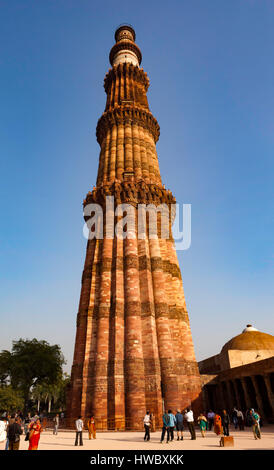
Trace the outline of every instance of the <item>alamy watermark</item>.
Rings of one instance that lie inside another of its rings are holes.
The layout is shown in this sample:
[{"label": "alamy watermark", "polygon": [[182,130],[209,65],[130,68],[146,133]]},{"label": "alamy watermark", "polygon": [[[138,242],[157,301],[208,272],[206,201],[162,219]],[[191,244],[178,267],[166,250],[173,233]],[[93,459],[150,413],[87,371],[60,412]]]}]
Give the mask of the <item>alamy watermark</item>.
[{"label": "alamy watermark", "polygon": [[175,244],[176,250],[188,250],[191,244],[191,204],[183,204],[182,207],[178,204],[162,204],[158,205],[150,204],[139,204],[135,207],[128,203],[118,204],[115,208],[114,196],[106,196],[105,211],[100,204],[93,203],[87,204],[84,208],[84,217],[86,221],[83,228],[83,234],[86,239],[91,239],[95,238],[100,239],[113,239],[116,237],[119,239],[155,239],[159,238],[168,240],[171,236],[171,225],[173,226],[172,230],[172,234]]}]

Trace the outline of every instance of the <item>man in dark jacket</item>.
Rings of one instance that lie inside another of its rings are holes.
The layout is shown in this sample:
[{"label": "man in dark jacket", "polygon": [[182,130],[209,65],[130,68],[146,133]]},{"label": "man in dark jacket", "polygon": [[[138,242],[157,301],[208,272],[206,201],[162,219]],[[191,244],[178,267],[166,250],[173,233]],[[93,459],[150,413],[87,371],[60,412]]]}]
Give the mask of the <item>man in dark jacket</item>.
[{"label": "man in dark jacket", "polygon": [[223,430],[224,434],[224,436],[229,436],[229,429],[230,419],[228,414],[226,410],[223,410],[221,417]]},{"label": "man in dark jacket", "polygon": [[167,431],[167,443],[169,442],[170,434],[170,419],[169,415],[167,411],[164,412],[162,419],[163,419],[163,423],[161,439],[161,444],[164,440],[165,434]]},{"label": "man in dark jacket", "polygon": [[10,420],[7,431],[7,437],[9,440],[9,450],[19,450],[20,440],[20,436],[23,432],[23,431],[19,423],[17,418],[13,415]]}]

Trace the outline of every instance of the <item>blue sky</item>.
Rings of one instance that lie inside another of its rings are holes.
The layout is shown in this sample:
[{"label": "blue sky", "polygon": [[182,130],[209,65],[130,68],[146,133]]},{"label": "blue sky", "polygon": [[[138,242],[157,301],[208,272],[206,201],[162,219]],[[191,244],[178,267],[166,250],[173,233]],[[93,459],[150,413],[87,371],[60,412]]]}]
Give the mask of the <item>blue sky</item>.
[{"label": "blue sky", "polygon": [[61,345],[70,368],[74,345],[76,319],[86,242],[82,234],[82,200],[96,182],[99,148],[95,136],[96,124],[105,107],[104,77],[109,68],[108,53],[114,42],[114,32],[119,23],[128,22],[136,29],[136,41],[143,53],[143,66],[150,79],[148,97],[151,110],[162,128],[157,148],[163,182],[175,194],[178,203],[192,203],[192,244],[189,250],[178,253],[197,358],[202,359],[219,352],[223,344],[250,323],[262,331],[273,334],[274,272],[273,220],[274,88],[274,2],[265,0],[230,0],[126,1],[56,0],[0,1],[0,153],[1,159],[0,306],[1,310],[0,349],[10,348],[13,339],[38,337]]}]

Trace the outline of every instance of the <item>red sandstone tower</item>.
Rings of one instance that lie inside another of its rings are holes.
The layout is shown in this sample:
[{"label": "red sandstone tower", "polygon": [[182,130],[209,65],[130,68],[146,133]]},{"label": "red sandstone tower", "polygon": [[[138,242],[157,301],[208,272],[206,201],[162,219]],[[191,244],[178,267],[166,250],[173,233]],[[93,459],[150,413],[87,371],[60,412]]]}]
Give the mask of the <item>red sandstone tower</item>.
[{"label": "red sandstone tower", "polygon": [[[200,378],[195,356],[179,266],[172,236],[167,239],[146,236],[140,239],[137,235],[129,238],[107,238],[105,225],[103,239],[95,238],[88,240],[78,315],[75,348],[68,398],[67,415],[69,424],[81,414],[84,418],[94,414],[98,429],[143,429],[143,415],[148,409],[155,415],[156,426],[160,426],[163,407],[175,410],[200,403],[201,393]],[[96,135],[101,148],[96,186],[84,201],[84,206],[90,203],[100,204],[106,217],[106,196],[114,196],[115,206],[125,202],[133,207],[137,219],[137,204],[172,205],[176,199],[163,186],[160,174],[156,149],[156,143],[159,137],[159,126],[149,109],[146,93],[150,84],[147,75],[139,66],[142,59],[141,52],[135,42],[135,31],[128,25],[118,28],[115,34],[116,43],[111,49],[109,58],[112,66],[105,78],[104,87],[107,95],[106,108],[97,125]]]}]

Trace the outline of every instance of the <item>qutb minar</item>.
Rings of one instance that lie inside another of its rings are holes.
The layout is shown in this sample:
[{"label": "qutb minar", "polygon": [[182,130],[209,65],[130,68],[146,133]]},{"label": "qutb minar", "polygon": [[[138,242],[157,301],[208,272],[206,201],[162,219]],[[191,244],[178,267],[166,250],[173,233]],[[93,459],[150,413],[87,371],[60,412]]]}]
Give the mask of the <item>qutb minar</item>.
[{"label": "qutb minar", "polygon": [[135,31],[130,25],[123,25],[116,30],[115,37],[116,42],[109,53],[111,68],[105,77],[104,86],[107,97],[105,111],[97,123],[96,137],[101,148],[96,186],[84,199],[84,207],[91,203],[101,205],[104,215],[103,237],[95,237],[88,240],[77,321],[77,329],[73,364],[67,402],[67,420],[69,426],[80,414],[84,419],[94,414],[97,429],[143,429],[143,417],[147,410],[154,414],[157,427],[161,426],[163,409],[183,409],[189,405],[198,412],[201,405],[201,383],[195,355],[179,265],[172,235],[166,238],[159,236],[150,237],[148,232],[141,238],[131,233],[130,237],[106,237],[107,196],[113,196],[115,208],[124,202],[133,208],[133,218],[137,218],[137,208],[140,204],[160,206],[165,203],[169,208],[176,200],[162,183],[159,167],[156,146],[160,131],[157,121],[150,112],[146,94],[150,83],[147,75],[141,67],[142,54],[135,42]]}]

